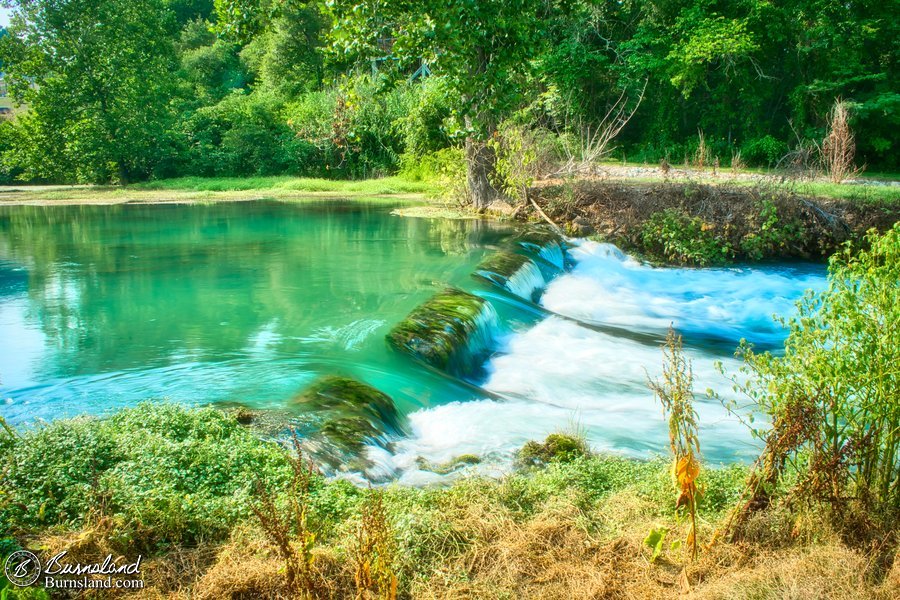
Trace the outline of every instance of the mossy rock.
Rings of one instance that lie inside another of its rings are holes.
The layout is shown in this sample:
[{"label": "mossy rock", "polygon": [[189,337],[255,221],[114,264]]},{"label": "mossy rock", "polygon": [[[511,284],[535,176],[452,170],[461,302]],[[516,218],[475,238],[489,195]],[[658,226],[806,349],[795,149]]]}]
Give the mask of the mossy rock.
[{"label": "mossy rock", "polygon": [[521,233],[513,238],[513,242],[528,247],[545,247],[555,243],[564,248],[564,239],[558,234],[552,231],[546,229],[534,228]]},{"label": "mossy rock", "polygon": [[507,279],[517,272],[530,259],[523,255],[505,251],[501,251],[489,255],[483,259],[476,268],[476,271],[480,271],[495,274]]},{"label": "mossy rock", "polygon": [[348,414],[362,414],[367,415],[393,428],[398,427],[399,419],[393,400],[387,395],[373,387],[348,377],[336,376],[326,376],[316,381],[293,401],[294,405],[308,410],[323,411],[331,411]]},{"label": "mossy rock", "polygon": [[365,470],[366,460],[361,456],[366,443],[378,443],[383,445],[385,433],[400,433],[400,417],[391,398],[373,387],[353,379],[339,376],[326,376],[316,381],[291,402],[293,407],[302,409],[307,421],[313,421],[311,429],[304,437],[304,444],[319,462],[335,469]]},{"label": "mossy rock", "polygon": [[467,355],[469,341],[480,325],[479,320],[486,310],[487,300],[454,288],[446,288],[415,309],[386,335],[389,345],[398,351],[412,356],[440,369],[460,374],[473,366],[474,358]]},{"label": "mossy rock", "polygon": [[441,475],[445,475],[462,468],[480,463],[482,459],[478,456],[473,454],[462,454],[444,463],[434,464],[419,456],[416,461],[419,468],[424,471],[429,471]]},{"label": "mossy rock", "polygon": [[590,453],[589,447],[584,439],[576,436],[560,433],[549,434],[543,443],[532,441],[527,442],[517,453],[517,463],[522,466],[538,466],[547,464],[551,462],[570,462],[579,458],[588,457]]}]

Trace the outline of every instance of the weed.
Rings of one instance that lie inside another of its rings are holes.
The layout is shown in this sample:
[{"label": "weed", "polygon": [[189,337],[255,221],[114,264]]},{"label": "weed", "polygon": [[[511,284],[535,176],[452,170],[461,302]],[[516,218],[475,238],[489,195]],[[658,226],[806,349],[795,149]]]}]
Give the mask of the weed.
[{"label": "weed", "polygon": [[693,407],[693,376],[690,363],[684,355],[681,337],[670,326],[663,349],[664,355],[663,379],[650,381],[650,386],[663,406],[664,412],[668,417],[670,445],[674,457],[673,470],[673,480],[677,492],[676,509],[684,507],[690,516],[691,524],[686,543],[691,547],[693,560],[697,559],[697,503],[698,489],[697,482],[700,472],[698,425],[696,412]]},{"label": "weed", "polygon": [[398,580],[394,572],[396,545],[383,500],[383,493],[378,490],[370,490],[361,508],[361,520],[358,528],[354,557],[355,571],[354,578],[358,599],[375,598],[379,600],[395,600],[397,596]]},{"label": "weed", "polygon": [[849,125],[850,115],[848,103],[839,98],[837,98],[829,115],[829,126],[821,147],[822,159],[827,173],[832,183],[840,183],[856,174],[860,171],[854,166],[854,160],[856,148],[854,135]]},{"label": "weed", "polygon": [[304,460],[299,440],[294,432],[292,440],[296,456],[291,459],[293,473],[284,506],[279,509],[276,493],[269,490],[262,480],[258,479],[255,486],[257,499],[251,508],[268,540],[276,549],[284,565],[286,590],[303,598],[315,598],[322,595],[322,584],[318,581],[312,552],[315,542],[315,535],[308,526],[307,517],[310,501],[310,487],[315,471],[313,464]]},{"label": "weed", "polygon": [[705,136],[702,130],[698,130],[698,143],[692,159],[692,163],[694,167],[701,171],[703,171],[706,165],[710,163],[710,150],[706,142]]},{"label": "weed", "polygon": [[553,461],[570,461],[580,457],[590,456],[590,450],[582,434],[577,433],[555,433],[548,435],[543,443],[532,441],[526,443],[519,451],[517,459],[520,464],[533,466],[547,464]]}]

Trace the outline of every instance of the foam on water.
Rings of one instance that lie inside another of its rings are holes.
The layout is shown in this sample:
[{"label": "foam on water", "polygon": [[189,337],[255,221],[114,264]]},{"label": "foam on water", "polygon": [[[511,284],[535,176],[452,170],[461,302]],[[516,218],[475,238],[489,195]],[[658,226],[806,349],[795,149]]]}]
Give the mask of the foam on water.
[{"label": "foam on water", "polygon": [[807,289],[820,290],[825,288],[824,269],[815,272],[793,267],[692,269],[656,268],[644,265],[625,255],[614,245],[585,241],[569,252],[577,262],[572,272],[551,282],[542,297],[542,304],[552,311],[590,323],[612,325],[640,331],[663,331],[672,323],[680,332],[736,341],[743,337],[760,344],[779,345],[785,332],[773,319],[773,314],[788,315],[794,313],[794,303]]},{"label": "foam on water", "polygon": [[[434,464],[445,463],[462,454],[477,454],[484,460],[475,470],[501,473],[510,467],[516,450],[529,440],[541,440],[552,432],[576,429],[583,430],[594,449],[643,458],[666,452],[668,441],[661,408],[647,387],[647,375],[656,376],[661,369],[661,353],[659,347],[594,331],[558,317],[550,317],[530,330],[507,338],[503,353],[494,357],[488,365],[490,374],[484,388],[513,399],[457,402],[420,410],[409,415],[410,436],[396,443],[392,467],[401,473],[401,482],[418,483],[433,478],[433,474],[420,472],[415,461],[419,456]],[[713,462],[751,459],[758,450],[745,427],[716,401],[704,398],[707,387],[725,392],[731,385],[713,366],[718,357],[698,349],[688,348],[695,375],[696,407],[700,422],[704,456]],[[733,359],[724,359],[731,372],[738,366]]]}]

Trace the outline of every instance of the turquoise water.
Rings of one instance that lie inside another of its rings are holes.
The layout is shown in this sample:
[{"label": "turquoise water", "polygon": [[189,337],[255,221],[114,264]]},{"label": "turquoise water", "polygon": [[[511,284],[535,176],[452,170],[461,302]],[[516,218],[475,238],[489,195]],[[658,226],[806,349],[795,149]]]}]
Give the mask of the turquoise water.
[{"label": "turquoise water", "polygon": [[[709,385],[725,390],[712,362],[729,359],[740,337],[776,347],[785,335],[771,320],[772,312],[787,313],[805,289],[824,286],[823,268],[789,265],[752,269],[653,269],[633,261],[611,246],[575,240],[570,251],[575,267],[547,284],[540,303],[559,317],[471,277],[477,263],[516,232],[511,226],[483,221],[453,221],[398,217],[389,201],[291,203],[263,201],[201,205],[142,205],[0,208],[0,414],[15,426],[85,413],[98,414],[150,398],[189,403],[236,403],[279,410],[320,374],[342,374],[359,378],[392,396],[405,419],[407,432],[386,448],[371,448],[372,456],[388,475],[415,483],[434,478],[416,467],[419,457],[438,463],[467,452],[482,455],[485,470],[507,468],[514,449],[526,441],[566,427],[582,428],[595,448],[641,456],[665,450],[665,429],[660,412],[646,386],[646,374],[660,371],[659,343],[670,321],[685,333],[701,392]],[[481,375],[466,382],[444,376],[389,350],[383,336],[414,307],[449,284],[487,296],[499,314],[495,352]],[[701,399],[701,423],[707,428],[705,456],[715,461],[752,456],[753,447],[745,431],[716,404]]]}]

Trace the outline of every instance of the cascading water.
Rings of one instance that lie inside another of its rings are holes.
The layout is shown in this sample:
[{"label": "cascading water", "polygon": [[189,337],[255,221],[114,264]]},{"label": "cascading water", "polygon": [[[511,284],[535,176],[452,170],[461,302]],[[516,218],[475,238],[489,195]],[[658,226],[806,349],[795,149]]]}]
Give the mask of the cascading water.
[{"label": "cascading water", "polygon": [[624,254],[615,246],[585,240],[570,252],[577,263],[572,272],[551,282],[542,296],[542,304],[551,311],[589,323],[618,326],[633,331],[662,332],[671,324],[680,332],[689,337],[720,339],[734,345],[743,337],[758,345],[779,346],[785,333],[772,315],[791,315],[796,300],[808,289],[821,290],[826,285],[823,270],[819,267],[797,265],[788,267],[740,267],[696,269],[655,268],[643,264]]},{"label": "cascading water", "polygon": [[514,273],[507,280],[505,286],[508,290],[517,296],[526,300],[531,301],[535,292],[544,288],[546,284],[545,280],[540,270],[536,264],[528,260]]},{"label": "cascading water", "polygon": [[541,247],[539,251],[539,256],[551,264],[562,270],[565,265],[565,252],[561,245],[557,242],[551,242],[550,244]]},{"label": "cascading water", "polygon": [[[693,365],[703,455],[712,462],[750,461],[759,451],[747,429],[717,401],[704,396],[709,387],[728,398],[732,383],[716,369],[717,361],[733,374],[739,366],[732,353],[741,338],[772,347],[783,341],[785,331],[773,320],[772,314],[791,315],[794,301],[807,289],[821,289],[825,284],[823,269],[809,266],[702,269],[653,268],[638,262],[611,245],[582,240],[571,252],[576,267],[548,283],[540,304],[561,316],[551,316],[530,327],[514,331],[500,338],[498,350],[486,365],[483,388],[501,397],[450,403],[422,409],[407,415],[410,435],[396,441],[390,456],[379,450],[377,460],[403,482],[418,485],[447,477],[419,467],[423,464],[447,464],[457,456],[472,454],[482,457],[481,465],[464,468],[489,474],[506,472],[514,460],[514,452],[529,440],[538,440],[555,431],[576,429],[583,432],[594,449],[643,458],[667,451],[667,430],[660,407],[647,387],[647,379],[661,372],[661,342],[670,323],[686,336],[685,350]],[[588,325],[610,325],[622,335],[602,332]],[[516,294],[528,300],[530,294],[509,287]]]}]

